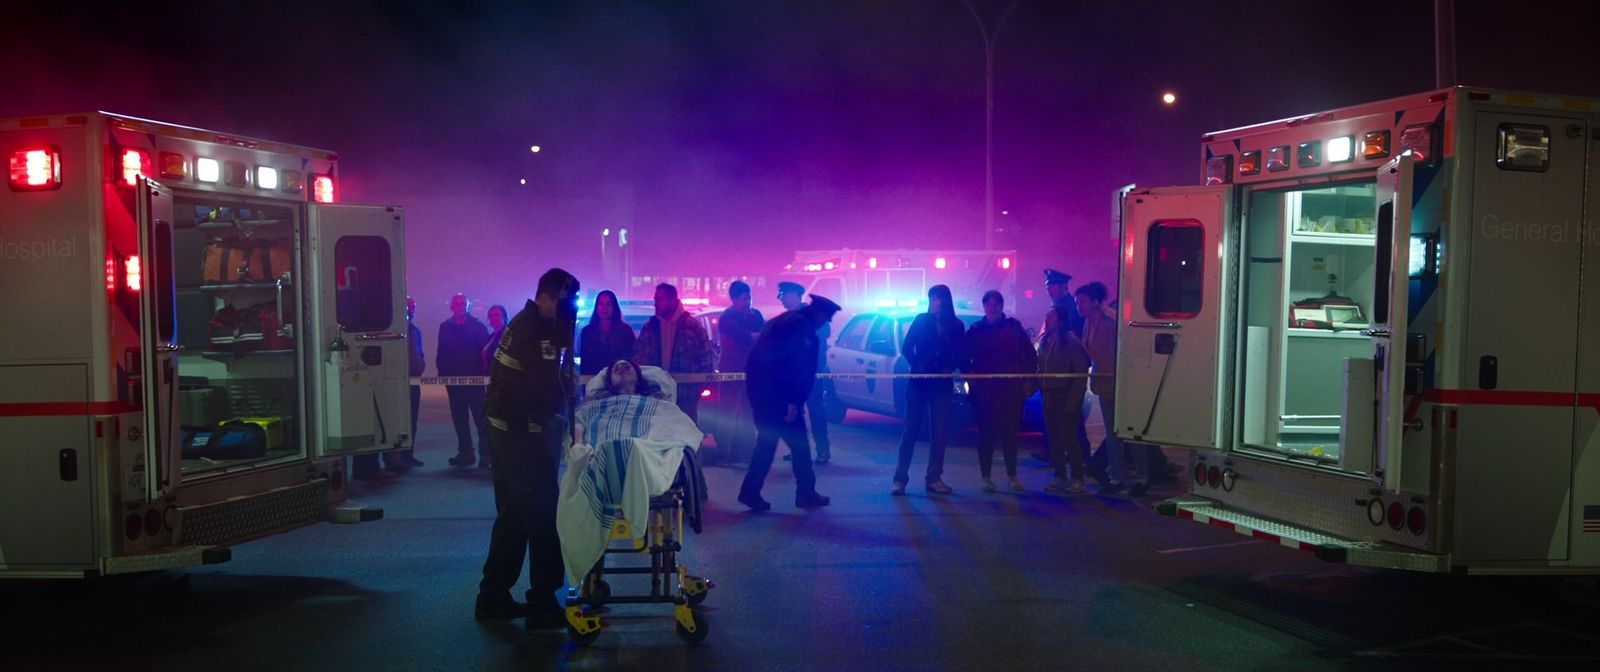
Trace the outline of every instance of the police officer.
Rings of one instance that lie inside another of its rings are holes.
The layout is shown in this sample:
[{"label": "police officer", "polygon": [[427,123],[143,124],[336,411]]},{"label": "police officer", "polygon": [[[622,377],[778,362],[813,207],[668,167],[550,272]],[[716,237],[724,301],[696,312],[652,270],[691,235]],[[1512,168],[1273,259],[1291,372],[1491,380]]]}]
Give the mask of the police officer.
[{"label": "police officer", "polygon": [[788,311],[768,322],[752,350],[748,362],[748,393],[757,429],[755,449],[737,500],[754,511],[766,511],[772,507],[760,494],[780,439],[789,445],[797,488],[795,506],[802,508],[828,506],[830,498],[817,493],[802,409],[816,382],[816,353],[819,347],[818,328],[829,323],[840,306],[823,297],[815,296],[808,305]]},{"label": "police officer", "polygon": [[[806,410],[816,451],[815,463],[819,465],[827,464],[831,459],[831,444],[829,439],[826,400],[833,395],[831,378],[816,382],[806,403]],[[778,283],[778,298],[786,311],[794,311],[806,305],[801,301],[806,289],[797,283],[786,281]],[[817,330],[818,345],[817,360],[817,373],[830,373],[826,362],[827,342],[831,335],[831,323],[825,321]],[[785,456],[784,460],[790,460],[791,456]]]},{"label": "police officer", "polygon": [[[475,608],[478,620],[510,619],[526,615],[526,628],[558,628],[565,624],[562,605],[554,595],[563,585],[564,570],[556,526],[559,457],[566,423],[561,415],[572,393],[562,356],[570,357],[579,283],[572,274],[554,267],[539,279],[536,296],[506,327],[494,359],[486,402],[497,512]],[[515,601],[509,594],[519,577],[525,554],[529,560],[529,587],[526,604]]]}]

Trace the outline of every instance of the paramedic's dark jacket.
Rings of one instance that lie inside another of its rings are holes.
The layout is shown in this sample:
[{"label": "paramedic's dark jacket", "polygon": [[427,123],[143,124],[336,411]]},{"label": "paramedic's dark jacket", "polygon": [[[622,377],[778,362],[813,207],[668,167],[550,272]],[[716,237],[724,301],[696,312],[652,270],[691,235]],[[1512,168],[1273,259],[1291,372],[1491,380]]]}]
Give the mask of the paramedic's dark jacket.
[{"label": "paramedic's dark jacket", "polygon": [[790,404],[804,408],[815,382],[819,345],[816,329],[806,310],[788,311],[769,321],[752,349],[747,366],[748,393],[757,423],[781,422]]},{"label": "paramedic's dark jacket", "polygon": [[522,311],[506,326],[494,359],[486,402],[486,413],[491,425],[506,431],[526,431],[529,423],[543,423],[563,410],[565,396],[561,373],[562,350],[569,347],[570,334],[552,317],[543,315],[535,303],[529,300]]}]

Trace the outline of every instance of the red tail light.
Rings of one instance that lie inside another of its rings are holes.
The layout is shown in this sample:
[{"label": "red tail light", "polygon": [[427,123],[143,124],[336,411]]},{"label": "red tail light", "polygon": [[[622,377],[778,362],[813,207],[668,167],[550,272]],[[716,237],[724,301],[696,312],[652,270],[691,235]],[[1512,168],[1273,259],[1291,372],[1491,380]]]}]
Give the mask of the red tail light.
[{"label": "red tail light", "polygon": [[316,203],[335,203],[335,185],[332,177],[325,175],[319,175],[314,177],[313,182],[313,197]]},{"label": "red tail light", "polygon": [[1207,480],[1207,467],[1203,464],[1197,464],[1194,469],[1194,480],[1196,485],[1204,485]]},{"label": "red tail light", "polygon": [[1406,524],[1406,510],[1403,504],[1396,502],[1390,504],[1387,513],[1387,520],[1389,527],[1394,530],[1400,530]]},{"label": "red tail light", "polygon": [[1222,470],[1216,466],[1211,466],[1207,473],[1207,482],[1210,487],[1214,489],[1220,487],[1222,480]]},{"label": "red tail light", "polygon": [[701,395],[700,393],[701,398],[708,398],[712,397],[712,391],[708,388],[702,390]]},{"label": "red tail light", "polygon": [[156,536],[161,530],[163,521],[161,513],[155,509],[148,509],[144,517],[144,533],[148,536]]},{"label": "red tail light", "polygon": [[143,522],[141,516],[136,513],[129,513],[125,520],[125,534],[128,540],[132,541],[138,539],[143,529]]},{"label": "red tail light", "polygon": [[136,185],[138,176],[148,176],[152,173],[152,163],[150,155],[147,151],[136,148],[123,148],[120,160],[121,180],[118,185],[130,187]]},{"label": "red tail light", "polygon": [[1426,515],[1424,511],[1421,507],[1413,506],[1409,511],[1407,519],[1407,524],[1409,531],[1416,535],[1421,535],[1425,531],[1426,523]]},{"label": "red tail light", "polygon": [[13,151],[9,157],[9,186],[14,191],[37,191],[58,189],[61,185],[60,153],[58,148],[52,146],[25,148]]},{"label": "red tail light", "polygon": [[134,292],[140,292],[142,289],[142,266],[140,258],[137,254],[128,257],[125,263],[125,284],[129,291]]}]

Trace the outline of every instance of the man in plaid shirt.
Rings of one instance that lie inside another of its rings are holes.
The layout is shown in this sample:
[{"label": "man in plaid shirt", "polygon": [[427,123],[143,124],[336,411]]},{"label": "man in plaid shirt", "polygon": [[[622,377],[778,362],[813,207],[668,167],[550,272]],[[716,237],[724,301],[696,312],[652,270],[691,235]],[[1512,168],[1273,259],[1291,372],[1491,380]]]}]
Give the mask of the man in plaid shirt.
[{"label": "man in plaid shirt", "polygon": [[[635,361],[642,365],[658,366],[672,374],[714,372],[715,354],[708,334],[700,322],[683,309],[676,287],[663,282],[656,287],[654,299],[656,313],[641,330],[635,342]],[[676,402],[679,408],[692,419],[698,421],[697,410],[703,383],[678,384]]]}]

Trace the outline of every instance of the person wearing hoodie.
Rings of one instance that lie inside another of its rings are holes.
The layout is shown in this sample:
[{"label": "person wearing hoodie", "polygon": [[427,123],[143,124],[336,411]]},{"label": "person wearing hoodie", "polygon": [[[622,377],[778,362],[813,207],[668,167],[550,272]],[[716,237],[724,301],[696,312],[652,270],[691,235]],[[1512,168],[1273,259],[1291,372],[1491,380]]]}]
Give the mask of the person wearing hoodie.
[{"label": "person wearing hoodie", "polygon": [[[921,429],[925,421],[931,423],[929,460],[925,478],[926,491],[934,494],[949,494],[954,490],[942,481],[944,455],[948,437],[950,408],[954,387],[951,378],[912,378],[907,385],[906,414],[891,495],[904,495],[909,478],[909,468]],[[965,325],[954,313],[954,306],[949,288],[941,284],[928,289],[929,305],[927,312],[917,316],[907,331],[901,350],[913,374],[952,374],[967,360],[964,351]]]},{"label": "person wearing hoodie", "polygon": [[[1010,490],[1021,491],[1025,489],[1017,474],[1018,436],[1021,412],[1032,381],[1018,379],[975,379],[969,381],[969,396],[979,427],[979,462],[984,492],[992,492],[996,489],[991,477],[995,444],[1002,446]],[[976,374],[1033,374],[1037,369],[1037,357],[1028,334],[1019,321],[1005,314],[1003,294],[992,289],[982,296],[984,318],[971,326],[966,332],[965,347],[967,358],[963,371]]]},{"label": "person wearing hoodie", "polygon": [[[702,324],[684,309],[676,287],[663,282],[656,287],[654,299],[656,313],[641,329],[635,343],[635,361],[639,364],[659,367],[671,374],[688,373],[711,373],[715,371],[716,356],[709,336]],[[676,403],[685,414],[698,422],[698,404],[704,383],[679,383],[677,387]]]}]

